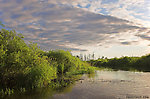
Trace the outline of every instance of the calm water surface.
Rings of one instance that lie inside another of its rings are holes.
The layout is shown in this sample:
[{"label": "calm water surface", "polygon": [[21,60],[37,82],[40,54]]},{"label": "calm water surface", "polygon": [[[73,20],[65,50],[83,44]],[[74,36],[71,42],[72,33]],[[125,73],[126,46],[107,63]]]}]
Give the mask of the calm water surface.
[{"label": "calm water surface", "polygon": [[43,88],[39,89],[24,93],[25,94],[12,95],[14,96],[7,97],[7,99],[150,99],[150,73],[131,72],[125,71],[96,71],[96,73],[95,74],[87,75],[83,75],[80,80],[61,90],[54,91],[49,88]]}]

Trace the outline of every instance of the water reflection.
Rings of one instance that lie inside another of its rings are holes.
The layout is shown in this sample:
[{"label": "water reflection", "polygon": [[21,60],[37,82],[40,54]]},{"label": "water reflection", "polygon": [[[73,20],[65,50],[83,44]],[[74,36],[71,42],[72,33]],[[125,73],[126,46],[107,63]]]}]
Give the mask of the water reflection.
[{"label": "water reflection", "polygon": [[71,78],[65,78],[63,77],[58,79],[52,80],[51,85],[50,83],[49,87],[45,87],[32,90],[28,91],[27,91],[24,93],[16,93],[9,96],[2,97],[5,99],[53,99],[53,95],[56,94],[64,94],[72,91],[74,84],[75,86],[75,81],[79,80],[80,79],[82,75],[77,75],[79,76],[74,76]]},{"label": "water reflection", "polygon": [[[57,84],[53,85],[53,88],[43,88],[30,91],[27,92],[23,94],[18,94],[5,98],[8,99],[125,99],[129,98],[136,99],[148,99],[150,98],[149,93],[150,95],[150,73],[129,72],[128,72],[129,71],[96,71],[96,73],[94,74],[85,74],[76,78],[75,76],[72,80],[67,79],[57,82]],[[66,80],[70,80],[68,81],[70,82],[65,85]]]},{"label": "water reflection", "polygon": [[98,99],[125,99],[129,98],[136,99],[148,99],[150,98],[149,93],[150,95],[150,73],[131,72],[125,71],[95,71],[97,72],[93,75],[83,75],[81,79],[83,79],[82,84],[80,81],[76,82],[76,83],[71,92],[66,94],[57,94],[53,96],[54,98],[59,99]]}]

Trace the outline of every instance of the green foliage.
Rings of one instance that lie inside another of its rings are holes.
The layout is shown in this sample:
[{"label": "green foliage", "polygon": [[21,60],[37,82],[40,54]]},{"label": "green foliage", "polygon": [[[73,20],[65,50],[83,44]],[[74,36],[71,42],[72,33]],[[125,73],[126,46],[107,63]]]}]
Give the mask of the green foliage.
[{"label": "green foliage", "polygon": [[0,74],[0,87],[4,88],[2,89],[11,88],[9,89],[25,88],[38,87],[43,86],[51,81],[51,79],[57,78],[56,77],[56,69],[50,64],[49,63],[46,56],[41,56],[41,52],[43,52],[36,46],[37,45],[32,43],[28,45],[27,45],[22,38],[23,38],[23,36],[19,34],[19,35],[14,31],[10,31],[3,29],[0,32]]},{"label": "green foliage", "polygon": [[103,58],[96,60],[90,60],[89,62],[93,65],[97,67],[106,68],[110,68],[114,70],[125,70],[140,71],[150,71],[150,55],[145,55],[147,56],[137,57],[126,57],[128,56],[119,58],[103,59]]},{"label": "green foliage", "polygon": [[50,51],[44,54],[46,55],[46,56],[53,61],[54,61],[59,65],[55,66],[57,67],[57,74],[60,75],[64,75],[69,74],[75,72],[83,71],[83,73],[86,73],[94,71],[90,65],[85,62],[81,61],[80,59],[73,56],[71,54],[69,51],[57,50],[59,51]]},{"label": "green foliage", "polygon": [[37,47],[37,44],[31,43],[27,45],[22,38],[24,37],[20,34],[18,34],[13,30],[14,31],[10,31],[3,29],[1,29],[0,34],[0,94],[12,94],[15,90],[19,90],[23,92],[27,89],[29,89],[46,86],[52,83],[51,81],[54,79],[57,79],[57,77],[64,76],[72,75],[76,73],[77,74],[82,72],[83,73],[90,73],[94,71],[94,69],[87,63],[80,60],[80,59],[73,56],[71,54],[69,51],[64,51],[62,50],[45,52],[41,50]]}]

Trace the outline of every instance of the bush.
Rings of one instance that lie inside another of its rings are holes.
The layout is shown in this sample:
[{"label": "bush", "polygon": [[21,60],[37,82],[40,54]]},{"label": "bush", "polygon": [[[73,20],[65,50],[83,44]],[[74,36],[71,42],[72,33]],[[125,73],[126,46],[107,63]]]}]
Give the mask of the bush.
[{"label": "bush", "polygon": [[57,64],[57,74],[60,75],[66,75],[66,72],[68,75],[68,72],[79,72],[82,68],[84,71],[84,73],[87,72],[88,69],[92,71],[90,68],[93,68],[88,65],[90,64],[87,64],[87,63],[80,60],[80,59],[73,56],[71,54],[69,51],[58,50],[56,51],[50,51],[44,54],[50,58],[48,59],[50,59],[57,62],[58,66]]},{"label": "bush", "polygon": [[3,89],[7,88],[11,88],[15,89],[20,88],[27,88],[43,86],[45,84],[50,82],[50,79],[52,79],[56,78],[56,69],[50,64],[49,63],[46,56],[41,56],[40,52],[42,51],[36,46],[37,45],[30,43],[32,44],[27,45],[23,40],[23,36],[19,35],[17,35],[15,31],[10,31],[2,29],[0,32],[0,52],[3,54],[0,54],[0,85]]},{"label": "bush", "polygon": [[104,59],[92,60],[88,62],[95,66],[97,67],[106,68],[110,68],[116,70],[127,70],[142,71],[146,71],[146,72],[150,71],[150,55],[145,55],[147,56],[137,57],[126,57],[128,56],[124,57],[118,58]]},{"label": "bush", "polygon": [[64,51],[62,50],[45,52],[39,49],[36,44],[32,43],[31,43],[27,45],[22,38],[24,37],[20,34],[16,34],[16,32],[14,31],[10,31],[3,29],[0,32],[0,83],[0,94],[3,93],[9,94],[14,92],[14,90],[18,90],[23,91],[27,89],[29,89],[46,86],[50,84],[53,79],[57,79],[58,76],[65,76],[68,74],[72,74],[76,72],[79,73],[89,73],[93,71],[94,71],[92,67],[90,67],[90,65],[85,62],[81,61],[80,59],[73,56],[71,54],[69,51]]}]

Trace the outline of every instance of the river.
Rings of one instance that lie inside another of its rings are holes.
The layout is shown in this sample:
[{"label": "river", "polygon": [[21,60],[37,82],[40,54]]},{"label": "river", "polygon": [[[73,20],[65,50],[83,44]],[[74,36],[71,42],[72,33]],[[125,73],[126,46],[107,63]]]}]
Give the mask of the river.
[{"label": "river", "polygon": [[89,74],[84,74],[79,80],[72,84],[71,84],[62,90],[52,90],[49,88],[44,88],[33,90],[29,92],[23,93],[25,94],[21,94],[13,95],[6,98],[9,99],[150,99],[150,73],[137,72],[121,71],[97,71],[95,72],[97,73],[88,75]]}]

